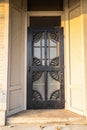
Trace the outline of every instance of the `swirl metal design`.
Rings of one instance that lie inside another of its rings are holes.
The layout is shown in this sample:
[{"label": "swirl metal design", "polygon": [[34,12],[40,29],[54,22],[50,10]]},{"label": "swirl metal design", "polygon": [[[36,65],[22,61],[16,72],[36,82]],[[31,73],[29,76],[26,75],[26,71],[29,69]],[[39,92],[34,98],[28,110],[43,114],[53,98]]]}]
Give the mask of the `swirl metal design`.
[{"label": "swirl metal design", "polygon": [[50,34],[51,40],[53,40],[55,42],[59,41],[59,37],[58,32],[51,32]]},{"label": "swirl metal design", "polygon": [[57,91],[54,91],[50,97],[50,100],[60,100],[60,90],[55,90]]},{"label": "swirl metal design", "polygon": [[56,57],[55,59],[54,57],[50,63],[50,66],[58,66],[59,64],[59,57]]},{"label": "swirl metal design", "polygon": [[[33,71],[32,77],[33,81],[33,82],[39,80],[41,78],[42,74],[42,72],[40,71]],[[33,66],[41,66],[42,65],[40,59],[39,59],[35,57],[33,59]]]},{"label": "swirl metal design", "polygon": [[[59,81],[60,80],[59,75],[59,71],[52,71],[51,70],[50,75],[54,80]],[[50,63],[50,66],[58,66],[59,64],[59,57],[57,57],[53,59],[52,60]]]},{"label": "swirl metal design", "polygon": [[38,101],[42,100],[42,96],[41,95],[38,91],[34,90],[33,91],[33,96],[32,100],[35,101],[33,100]]},{"label": "swirl metal design", "polygon": [[40,40],[42,36],[42,32],[38,33],[34,33],[33,36],[33,43],[36,43],[40,41],[38,40]]},{"label": "swirl metal design", "polygon": [[41,65],[41,60],[36,57],[34,57],[33,60],[33,66],[41,66],[42,64]]},{"label": "swirl metal design", "polygon": [[52,71],[51,70],[50,75],[54,80],[59,81],[60,81],[59,72],[60,71]]}]

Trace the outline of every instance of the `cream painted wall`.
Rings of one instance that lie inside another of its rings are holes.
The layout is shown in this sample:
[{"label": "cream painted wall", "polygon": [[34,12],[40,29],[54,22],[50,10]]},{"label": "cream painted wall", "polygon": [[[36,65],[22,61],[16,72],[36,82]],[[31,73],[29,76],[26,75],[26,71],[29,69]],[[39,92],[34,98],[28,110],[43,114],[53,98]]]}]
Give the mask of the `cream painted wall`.
[{"label": "cream painted wall", "polygon": [[85,103],[84,101],[85,107],[84,108],[85,110],[84,111],[87,118],[87,0],[81,0],[82,6],[82,16],[83,22],[82,20],[83,24],[83,36],[82,34],[83,38],[83,42],[84,52],[83,56],[84,54],[84,73],[85,81],[84,79],[85,83],[84,81],[85,88],[84,92],[85,98],[84,96]]},{"label": "cream painted wall", "polygon": [[4,2],[0,1],[0,126],[3,125],[5,125],[5,120],[7,105],[7,76],[8,74],[7,75],[8,69],[8,47],[9,41],[8,43],[8,38],[9,32],[8,34],[9,30],[9,7],[8,0],[4,0],[2,1]]},{"label": "cream painted wall", "polygon": [[[65,31],[65,58],[65,76],[66,100],[66,109],[70,110],[79,114],[86,116],[86,90],[85,86],[84,63],[84,30],[83,26],[84,26],[83,20],[82,11],[84,7],[83,5],[83,1],[77,0],[78,1],[73,0],[69,0],[71,1],[69,3],[68,0],[65,0],[65,20],[64,18],[65,24],[64,23]],[[87,5],[87,3],[84,4]],[[72,3],[73,1],[73,5]]]},{"label": "cream painted wall", "polygon": [[[70,44],[69,42],[70,46],[70,69],[69,67],[70,71],[70,92],[71,100],[71,104],[70,104],[72,108],[78,109],[79,111],[83,111],[83,88],[82,73],[82,66],[83,68],[82,63],[82,39],[81,35],[82,31],[81,26],[81,12],[80,14],[81,10],[80,7],[77,7],[75,8],[69,12],[69,19],[70,17],[69,21],[70,37],[70,42],[69,40]],[[78,92],[78,96],[77,98],[77,94]]]}]

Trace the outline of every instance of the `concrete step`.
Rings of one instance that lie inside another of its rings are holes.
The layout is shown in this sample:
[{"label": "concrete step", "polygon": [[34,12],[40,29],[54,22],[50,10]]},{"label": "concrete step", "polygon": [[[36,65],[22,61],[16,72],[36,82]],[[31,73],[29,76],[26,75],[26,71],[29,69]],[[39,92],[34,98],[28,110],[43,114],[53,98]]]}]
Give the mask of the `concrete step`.
[{"label": "concrete step", "polygon": [[0,127],[0,130],[87,130],[87,125],[60,125],[56,124],[55,126],[55,124],[43,125],[36,125],[22,124],[17,124],[10,126]]},{"label": "concrete step", "polygon": [[24,111],[19,113],[7,118],[7,124],[49,124],[47,123],[51,124],[49,123],[65,124],[86,124],[86,120],[85,117],[79,115],[75,113],[65,110],[31,110],[27,111]]}]

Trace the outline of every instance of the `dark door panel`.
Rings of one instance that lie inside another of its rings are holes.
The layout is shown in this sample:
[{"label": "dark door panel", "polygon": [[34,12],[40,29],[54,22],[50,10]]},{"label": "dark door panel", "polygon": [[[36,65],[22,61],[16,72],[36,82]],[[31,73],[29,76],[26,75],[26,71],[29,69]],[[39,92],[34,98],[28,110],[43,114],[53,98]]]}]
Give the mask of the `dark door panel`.
[{"label": "dark door panel", "polygon": [[59,28],[57,29],[29,29],[28,32],[28,74],[28,79],[27,77],[28,85],[27,83],[28,89],[27,99],[28,108],[37,109],[51,109],[64,108],[65,103],[64,98],[64,53],[63,34],[63,28]]}]

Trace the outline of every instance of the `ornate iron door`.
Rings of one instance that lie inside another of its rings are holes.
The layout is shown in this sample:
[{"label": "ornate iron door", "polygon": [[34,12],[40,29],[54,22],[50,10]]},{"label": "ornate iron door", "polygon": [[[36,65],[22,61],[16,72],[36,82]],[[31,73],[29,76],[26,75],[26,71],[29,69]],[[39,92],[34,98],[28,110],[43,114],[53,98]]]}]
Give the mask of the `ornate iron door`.
[{"label": "ornate iron door", "polygon": [[64,96],[64,53],[63,34],[63,28],[51,29],[31,29],[31,27],[28,31],[28,80],[27,78],[28,84],[28,94],[27,100],[28,108],[35,109],[51,109],[64,108],[65,103]]}]

